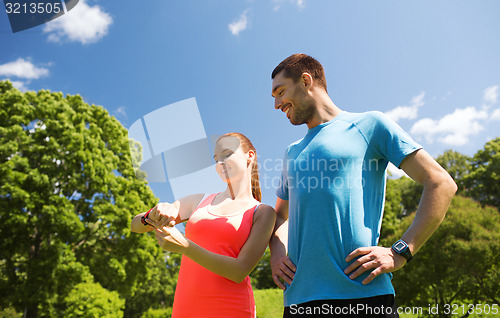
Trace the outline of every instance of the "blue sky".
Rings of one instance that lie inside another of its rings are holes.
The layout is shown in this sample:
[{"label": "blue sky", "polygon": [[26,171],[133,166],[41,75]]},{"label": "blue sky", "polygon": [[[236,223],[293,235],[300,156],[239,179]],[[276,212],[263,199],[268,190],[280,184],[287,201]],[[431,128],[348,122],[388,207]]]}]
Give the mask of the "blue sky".
[{"label": "blue sky", "polygon": [[[281,60],[294,53],[307,53],[318,59],[325,68],[330,96],[337,106],[352,113],[377,110],[387,113],[435,157],[449,148],[471,156],[490,139],[500,136],[500,104],[498,100],[500,81],[500,2],[494,0],[472,1],[453,0],[433,1],[361,1],[277,0],[248,1],[222,0],[172,1],[86,0],[79,3],[72,11],[50,23],[13,34],[3,7],[0,13],[0,79],[11,79],[20,90],[49,90],[82,95],[86,102],[103,106],[127,128],[139,118],[159,108],[195,96],[207,136],[234,131],[245,133],[256,146],[260,161],[269,163],[260,176],[268,180],[263,189],[263,202],[274,205],[275,198],[272,180],[280,174],[273,166],[283,157],[286,146],[306,134],[307,126],[293,127],[282,113],[273,109],[270,73]],[[156,195],[165,201],[173,199],[168,184],[152,186]]]}]

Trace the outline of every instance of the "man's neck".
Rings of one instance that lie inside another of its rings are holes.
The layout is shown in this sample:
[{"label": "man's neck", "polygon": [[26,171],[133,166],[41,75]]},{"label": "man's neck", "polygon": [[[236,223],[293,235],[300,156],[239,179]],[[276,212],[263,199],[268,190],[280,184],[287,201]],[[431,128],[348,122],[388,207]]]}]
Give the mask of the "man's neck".
[{"label": "man's neck", "polygon": [[312,116],[311,120],[306,123],[309,129],[313,128],[323,123],[327,122],[331,120],[340,114],[343,111],[337,107],[325,91],[324,94],[320,94],[316,99],[316,113]]}]

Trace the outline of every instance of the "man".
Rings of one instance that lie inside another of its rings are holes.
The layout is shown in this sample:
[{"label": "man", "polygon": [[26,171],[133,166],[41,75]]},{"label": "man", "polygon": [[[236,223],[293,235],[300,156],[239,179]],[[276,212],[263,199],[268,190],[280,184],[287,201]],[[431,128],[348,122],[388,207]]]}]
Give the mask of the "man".
[{"label": "man", "polygon": [[[414,256],[441,223],[457,187],[447,172],[395,123],[379,112],[351,113],[339,109],[329,97],[323,67],[317,60],[304,54],[294,54],[281,62],[272,73],[272,95],[275,99],[275,108],[284,112],[293,125],[306,124],[309,129],[305,137],[287,147],[276,207],[278,217],[271,243],[271,263],[274,282],[284,290],[285,317],[311,316],[398,317],[396,310],[390,272],[398,270]],[[400,167],[414,180],[424,185],[423,194],[413,222],[401,239],[391,247],[377,247],[384,203],[386,169],[389,161]]]}]

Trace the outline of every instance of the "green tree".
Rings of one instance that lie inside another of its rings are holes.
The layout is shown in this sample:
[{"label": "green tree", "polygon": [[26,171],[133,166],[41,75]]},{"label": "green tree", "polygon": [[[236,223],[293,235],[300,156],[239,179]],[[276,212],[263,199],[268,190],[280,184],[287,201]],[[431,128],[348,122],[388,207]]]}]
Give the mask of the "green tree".
[{"label": "green tree", "polygon": [[250,275],[251,279],[252,286],[256,289],[268,289],[277,288],[277,287],[272,278],[272,272],[270,264],[270,251],[268,247],[264,254],[259,262]]},{"label": "green tree", "polygon": [[382,239],[393,234],[403,226],[402,222],[402,218],[412,213],[417,209],[423,189],[423,186],[419,184],[407,177],[402,177],[398,179],[388,179],[386,185],[386,198],[384,206],[384,212],[381,230],[381,239]]},{"label": "green tree", "polygon": [[124,300],[121,300],[117,292],[111,292],[105,289],[97,283],[80,283],[73,288],[65,300],[67,306],[64,312],[64,317],[73,318],[79,317],[84,318],[92,318],[96,317],[109,318],[122,318],[123,314]]},{"label": "green tree", "polygon": [[[491,207],[482,207],[476,202],[469,198],[455,196],[442,224],[416,255],[412,261],[394,273],[393,283],[398,295],[398,301],[401,306],[420,306],[427,308],[429,304],[437,304],[442,308],[447,304],[459,304],[466,303],[473,304],[498,303],[500,295],[500,276],[498,272],[500,259],[500,215],[497,210]],[[382,243],[387,246],[400,237],[413,220],[414,214],[403,220],[402,228],[391,236],[384,239]],[[441,311],[440,317],[446,317]]]},{"label": "green tree", "polygon": [[142,318],[160,318],[171,317],[172,313],[172,309],[170,306],[169,308],[163,309],[150,309],[144,313],[141,317]]},{"label": "green tree", "polygon": [[452,150],[447,150],[435,160],[451,175],[451,176],[458,185],[458,193],[463,193],[465,189],[464,182],[465,178],[471,171],[472,167],[471,162],[471,158],[458,152]]},{"label": "green tree", "polygon": [[[178,272],[180,267],[181,255],[167,252],[159,257],[156,261],[156,265],[150,267],[145,273],[144,280],[138,287],[134,294],[127,302],[127,306],[125,313],[125,317],[135,317],[139,313],[144,313],[149,312],[148,316],[154,313],[161,313],[170,310],[173,304],[174,297],[174,293],[178,276]],[[167,314],[162,317],[168,317]]]},{"label": "green tree", "polygon": [[488,204],[500,208],[500,137],[486,143],[483,149],[477,152],[471,160],[471,164],[472,168],[470,173],[465,176],[464,181],[467,190],[467,195],[472,197],[483,204]]},{"label": "green tree", "polygon": [[401,183],[400,179],[388,179],[386,183],[386,197],[384,205],[384,212],[382,224],[381,229],[381,238],[391,235],[397,231],[401,225],[401,219],[403,215],[404,209],[402,202],[401,195],[401,190],[398,185]]},{"label": "green tree", "polygon": [[48,316],[62,316],[67,295],[79,283],[98,283],[105,289],[118,292],[121,298],[127,300],[125,311],[132,315],[132,308],[140,307],[133,304],[134,296],[150,287],[146,283],[159,284],[151,268],[155,268],[155,275],[169,275],[168,269],[178,265],[166,262],[152,234],[139,235],[130,233],[130,221],[134,215],[156,204],[157,200],[145,182],[136,178],[131,160],[126,129],[102,107],[85,104],[81,97],[46,91],[20,93],[9,81],[1,81],[0,86],[0,300],[0,308],[13,307],[19,312],[25,312],[27,317]]}]

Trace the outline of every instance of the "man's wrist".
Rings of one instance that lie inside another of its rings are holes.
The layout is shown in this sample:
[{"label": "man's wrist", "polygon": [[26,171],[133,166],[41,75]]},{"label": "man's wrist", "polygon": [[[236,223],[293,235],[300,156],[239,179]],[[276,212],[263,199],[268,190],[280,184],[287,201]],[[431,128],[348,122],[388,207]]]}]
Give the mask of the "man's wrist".
[{"label": "man's wrist", "polygon": [[401,239],[397,241],[392,245],[391,249],[394,253],[399,255],[405,258],[407,262],[412,261],[410,260],[414,257],[413,256],[410,250],[408,243],[407,243]]}]

